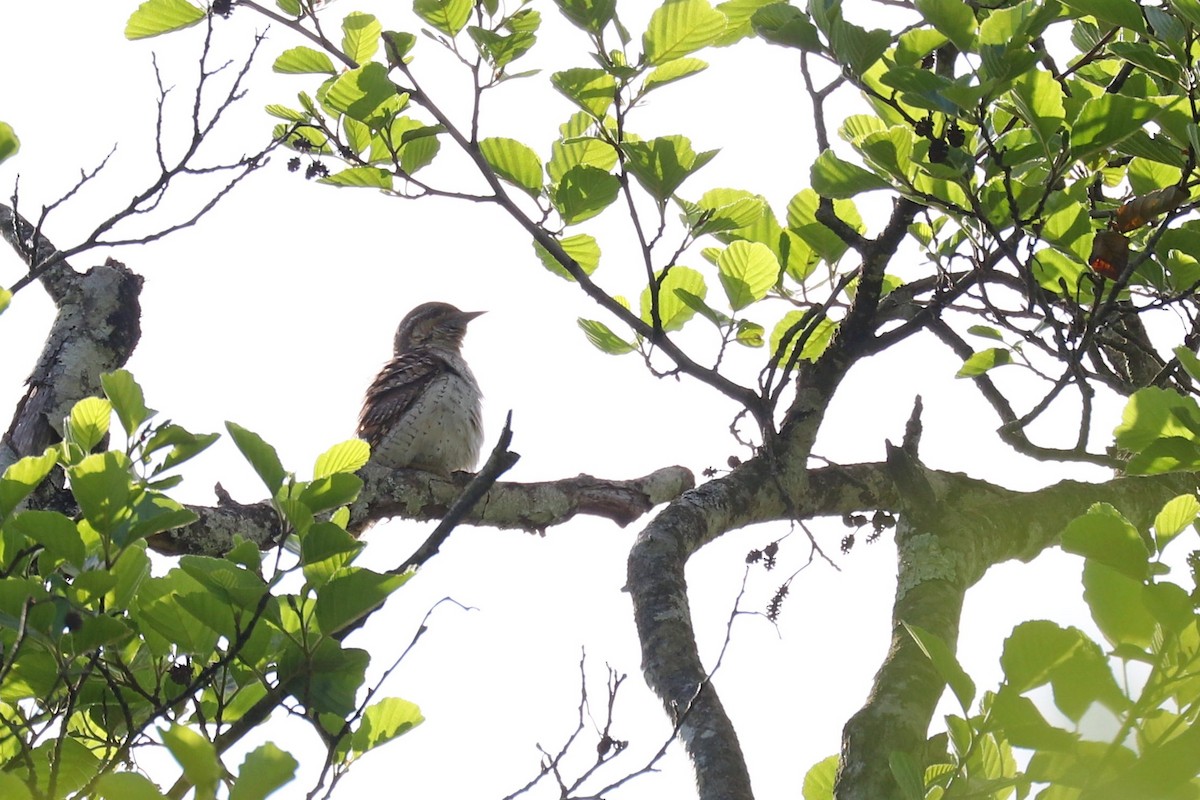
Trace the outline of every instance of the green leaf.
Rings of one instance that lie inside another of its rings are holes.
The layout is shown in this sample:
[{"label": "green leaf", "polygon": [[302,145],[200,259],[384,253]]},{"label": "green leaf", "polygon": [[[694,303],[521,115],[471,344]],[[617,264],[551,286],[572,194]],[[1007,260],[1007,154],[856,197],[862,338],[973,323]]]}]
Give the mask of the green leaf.
[{"label": "green leaf", "polygon": [[407,55],[416,43],[416,38],[413,34],[405,32],[385,31],[382,35],[387,61],[390,67],[394,68],[405,61]]},{"label": "green leaf", "polygon": [[[775,325],[770,338],[770,349],[773,360],[782,365],[786,364],[790,361],[796,345],[807,328],[809,332],[799,353],[797,360],[815,362],[826,350],[837,328],[837,323],[824,317],[817,318],[815,322],[810,320],[805,326],[798,329],[788,338],[789,333],[806,316],[804,311],[790,311]],[[787,342],[785,347],[784,341],[786,337]]]},{"label": "green leaf", "polygon": [[[95,788],[96,795],[104,800],[166,800],[166,796],[162,794],[158,787],[146,777],[137,773],[121,772],[104,775],[97,780]],[[7,798],[11,796],[5,791],[2,795]]]},{"label": "green leaf", "polygon": [[712,44],[725,31],[726,17],[712,8],[706,0],[666,0],[652,15],[643,38],[644,56],[646,63],[656,66],[661,65]]},{"label": "green leaf", "polygon": [[975,39],[978,23],[970,6],[960,0],[916,0],[916,9],[938,31],[947,37],[961,52],[970,52],[974,49]]},{"label": "green leaf", "polygon": [[238,564],[224,558],[190,555],[180,557],[179,568],[199,584],[226,602],[247,609],[254,609],[267,589],[266,585],[261,577]]},{"label": "green leaf", "polygon": [[1125,465],[1125,473],[1132,475],[1150,475],[1171,472],[1193,472],[1200,471],[1200,445],[1193,436],[1187,437],[1167,437],[1152,442],[1128,461]]},{"label": "green leaf", "polygon": [[676,198],[685,211],[685,220],[692,228],[693,235],[737,230],[760,225],[764,228],[760,234],[758,227],[754,230],[738,231],[737,236],[752,241],[759,241],[771,247],[772,242],[777,242],[781,232],[764,198],[743,190],[718,188],[706,191],[694,205]]},{"label": "green leaf", "polygon": [[765,330],[762,325],[743,319],[737,321],[737,327],[735,335],[735,341],[747,347],[762,347],[765,343],[763,336]]},{"label": "green leaf", "polygon": [[404,584],[410,578],[410,573],[395,575],[377,573],[364,568],[346,567],[318,590],[315,608],[315,617],[322,632],[332,635],[371,612],[382,604],[390,594]]},{"label": "green leaf", "polygon": [[518,187],[535,198],[541,193],[543,172],[541,160],[533,149],[514,139],[498,137],[484,138],[479,143],[480,153],[500,178]]},{"label": "green leaf", "polygon": [[[825,261],[832,264],[839,260],[848,248],[847,244],[830,229],[816,220],[816,213],[820,199],[816,192],[811,189],[805,189],[793,197],[787,208],[788,226]],[[833,200],[834,214],[853,229],[861,233],[866,229],[852,200]]]},{"label": "green leaf", "polygon": [[[601,251],[595,238],[587,234],[577,234],[560,239],[559,243],[565,253],[574,260],[585,274],[590,275],[598,268]],[[534,249],[541,263],[551,272],[570,281],[576,280],[539,241],[534,240]]]},{"label": "green leaf", "polygon": [[893,37],[889,31],[881,29],[867,30],[838,18],[829,30],[830,47],[839,61],[849,67],[854,74],[862,75],[880,58],[892,43]]},{"label": "green leaf", "polygon": [[690,58],[678,58],[654,69],[646,77],[642,85],[641,94],[647,93],[664,85],[690,76],[707,69],[708,64],[700,59]]},{"label": "green leaf", "polygon": [[863,192],[879,189],[891,188],[891,184],[873,173],[840,158],[831,150],[825,150],[811,166],[811,181],[813,190],[819,195],[833,199],[847,198]]},{"label": "green leaf", "polygon": [[839,762],[839,755],[832,755],[813,765],[805,775],[802,786],[802,794],[803,800],[833,800],[833,787]]},{"label": "green leaf", "polygon": [[732,243],[716,258],[720,280],[733,310],[737,311],[763,298],[779,279],[780,265],[771,250],[765,244],[740,240]]},{"label": "green leaf", "polygon": [[978,325],[972,325],[966,330],[969,334],[999,341],[1003,341],[1003,335],[996,329],[990,326]]},{"label": "green leaf", "polygon": [[535,33],[540,23],[540,14],[536,11],[527,8],[507,18],[503,26],[512,33],[504,34],[484,27],[472,26],[468,27],[468,32],[480,52],[496,73],[502,73],[506,67],[529,51],[537,41]]},{"label": "green leaf", "polygon": [[599,34],[614,19],[616,0],[555,0],[563,15],[576,26],[590,33]]},{"label": "green leaf", "polygon": [[305,486],[299,497],[300,501],[313,513],[330,510],[353,502],[357,497],[362,487],[363,483],[359,476],[342,472],[315,479]]},{"label": "green leaf", "polygon": [[1192,379],[1200,381],[1200,358],[1188,348],[1185,345],[1174,348],[1173,353],[1183,368]]},{"label": "green leaf", "polygon": [[1193,399],[1184,397],[1176,392],[1154,387],[1147,387],[1137,391],[1128,399],[1122,414],[1122,421],[1114,431],[1116,444],[1122,448],[1138,454],[1157,439],[1164,439],[1170,437],[1192,438],[1192,433],[1179,419],[1175,412],[1181,409],[1194,415],[1200,415],[1200,408]]},{"label": "green leaf", "polygon": [[284,74],[304,74],[315,73],[335,75],[336,70],[331,60],[327,54],[305,46],[298,46],[289,49],[280,54],[273,65],[273,71]]},{"label": "green leaf", "polygon": [[142,494],[134,508],[134,517],[126,537],[118,541],[124,547],[134,540],[151,536],[158,533],[191,524],[199,519],[195,512],[185,508],[176,501],[158,492],[152,491]]},{"label": "green leaf", "polygon": [[400,698],[384,698],[365,709],[362,721],[352,736],[351,747],[354,752],[364,753],[402,735],[423,722],[424,718],[416,704]]},{"label": "green leaf", "polygon": [[338,570],[350,563],[363,548],[363,544],[346,531],[332,523],[323,521],[314,523],[301,539],[301,559],[305,580],[317,587],[324,585]]},{"label": "green leaf", "polygon": [[123,428],[130,437],[139,426],[157,413],[145,405],[143,391],[130,372],[123,369],[101,375],[101,383],[105,394],[114,409]]},{"label": "green leaf", "polygon": [[170,424],[157,428],[143,449],[143,456],[148,456],[165,447],[172,447],[161,466],[155,470],[155,474],[165,471],[193,457],[206,449],[219,438],[219,434],[194,434],[178,425]]},{"label": "green leaf", "polygon": [[1111,505],[1104,503],[1097,503],[1090,507],[1087,513],[1071,521],[1061,534],[1061,546],[1064,551],[1081,555],[1089,559],[1106,565],[1138,581],[1144,580],[1149,574],[1149,551],[1137,529]]},{"label": "green leaf", "polygon": [[809,52],[818,52],[823,49],[818,32],[803,10],[785,2],[777,2],[763,7],[755,12],[750,21],[757,35],[770,43],[796,48]]},{"label": "green leaf", "polygon": [[351,439],[333,446],[319,456],[314,465],[314,478],[321,478],[337,473],[352,473],[356,472],[365,465],[369,457],[370,448],[366,442],[360,439]]},{"label": "green leaf", "polygon": [[1007,348],[989,348],[975,353],[967,359],[955,376],[956,378],[973,377],[983,374],[992,368],[1012,363],[1012,354]]},{"label": "green leaf", "polygon": [[273,496],[282,485],[287,475],[280,462],[275,448],[268,444],[258,435],[232,422],[226,421],[226,427],[238,448],[262,480]]},{"label": "green leaf", "polygon": [[1076,629],[1064,629],[1052,622],[1044,620],[1022,622],[1005,641],[1001,659],[1001,664],[1008,686],[1017,693],[1022,693],[1047,683],[1056,669],[1071,657],[1084,641],[1083,635]]},{"label": "green leaf", "polygon": [[1034,131],[1047,156],[1056,156],[1057,152],[1052,152],[1053,140],[1065,121],[1064,93],[1061,84],[1047,72],[1040,70],[1033,70],[1018,76],[1013,82],[1013,96],[1017,108],[1021,115]]},{"label": "green leaf", "polygon": [[358,64],[363,64],[371,59],[377,52],[383,27],[373,15],[361,12],[351,12],[343,20],[342,24],[343,34],[342,49],[345,55]]},{"label": "green leaf", "polygon": [[1089,559],[1085,561],[1083,574],[1084,596],[1094,620],[1107,640],[1115,646],[1123,644],[1139,648],[1147,648],[1152,644],[1158,622],[1144,604],[1144,584],[1102,563]]},{"label": "green leaf", "polygon": [[948,684],[964,711],[969,712],[975,696],[976,688],[971,678],[965,673],[948,645],[938,636],[917,626],[902,621],[902,624],[919,648],[930,660],[939,674]]},{"label": "green leaf", "polygon": [[1141,130],[1163,110],[1160,106],[1150,101],[1115,94],[1105,93],[1099,97],[1087,100],[1081,107],[1072,124],[1070,141],[1072,158],[1081,159],[1089,157],[1115,144],[1136,131]]},{"label": "green leaf", "polygon": [[551,82],[558,91],[596,118],[602,118],[615,99],[616,79],[605,70],[592,68],[573,68],[551,74]]},{"label": "green leaf", "polygon": [[413,11],[427,23],[448,36],[455,36],[461,31],[468,21],[473,4],[471,0],[413,0]]},{"label": "green leaf", "polygon": [[159,731],[165,745],[182,768],[184,775],[196,789],[197,797],[213,793],[224,772],[213,744],[197,732],[181,725],[173,724],[169,727]]},{"label": "green leaf", "polygon": [[108,433],[112,412],[112,405],[106,398],[90,397],[78,401],[72,409],[68,421],[67,441],[78,446],[86,453],[95,448]]},{"label": "green leaf", "polygon": [[550,160],[547,166],[547,171],[553,184],[557,187],[566,173],[573,167],[580,165],[594,167],[607,173],[619,161],[616,149],[603,140],[593,137],[578,137],[567,140],[557,140],[552,143]]},{"label": "green leaf", "polygon": [[1157,515],[1154,522],[1155,540],[1157,549],[1160,553],[1170,541],[1181,533],[1192,524],[1200,513],[1200,503],[1195,494],[1187,494],[1178,496],[1167,502]]},{"label": "green leaf", "polygon": [[[680,329],[695,315],[695,310],[676,294],[676,290],[682,290],[702,299],[706,296],[707,289],[703,276],[696,270],[681,266],[674,266],[664,276],[662,271],[655,276],[658,283],[658,315],[662,330],[669,332]],[[651,286],[647,286],[643,291],[640,298],[640,318],[653,326]]]},{"label": "green leaf", "polygon": [[1080,15],[1087,15],[1094,16],[1100,21],[1128,28],[1137,32],[1145,32],[1145,26],[1140,5],[1132,0],[1063,0],[1063,4],[1074,10]]},{"label": "green leaf", "polygon": [[569,225],[576,224],[599,214],[617,198],[620,186],[618,179],[604,170],[581,164],[571,168],[564,173],[553,193],[553,201],[565,224]]},{"label": "green leaf", "polygon": [[[2,162],[17,152],[20,146],[20,142],[13,129],[9,124],[0,121],[0,162]],[[2,289],[0,292],[0,313],[6,307],[11,296],[7,289]]]},{"label": "green leaf", "polygon": [[229,800],[262,800],[294,778],[298,763],[294,757],[271,743],[265,743],[247,754],[238,771],[238,776],[230,791]]},{"label": "green leaf", "polygon": [[397,89],[387,76],[387,69],[382,63],[372,62],[345,73],[331,83],[324,97],[324,104],[335,113],[341,113],[359,121],[371,124],[376,111],[388,101],[397,97]]},{"label": "green leaf", "polygon": [[50,449],[40,456],[27,456],[10,465],[0,478],[0,523],[4,520],[45,478],[58,462],[54,449]]},{"label": "green leaf", "polygon": [[704,166],[715,156],[717,151],[694,152],[688,139],[678,134],[640,142],[627,142],[621,145],[628,158],[628,167],[640,184],[660,203],[664,203],[687,177]]},{"label": "green leaf", "polygon": [[319,183],[342,187],[372,188],[386,190],[391,190],[393,186],[393,175],[387,170],[371,166],[357,166],[347,168],[331,175],[320,178]]},{"label": "green leaf", "polygon": [[197,23],[205,18],[205,11],[185,0],[146,0],[129,16],[124,33],[127,39],[133,40],[151,37],[188,27]]},{"label": "green leaf", "polygon": [[889,753],[889,768],[900,789],[900,796],[906,800],[922,800],[924,796],[924,782],[921,768],[912,756],[902,751],[897,750]]},{"label": "green leaf", "polygon": [[1069,751],[1078,737],[1070,732],[1054,727],[1047,722],[1032,701],[1022,696],[1010,686],[1004,684],[997,693],[991,697],[990,711],[991,727],[1001,730],[1007,742],[1014,746],[1055,751]]},{"label": "green leaf", "polygon": [[78,464],[67,469],[72,492],[87,520],[95,530],[103,534],[111,534],[118,523],[128,520],[134,492],[130,476],[131,463],[124,454],[116,451],[108,451],[87,456]]},{"label": "green leaf", "polygon": [[580,318],[576,322],[584,332],[590,342],[597,348],[603,352],[612,355],[621,355],[637,349],[635,345],[620,338],[606,325],[599,321]]},{"label": "green leaf", "polygon": [[15,515],[10,523],[15,530],[44,547],[51,557],[63,560],[77,567],[82,567],[86,553],[83,539],[74,520],[58,512],[35,510],[28,510]]}]

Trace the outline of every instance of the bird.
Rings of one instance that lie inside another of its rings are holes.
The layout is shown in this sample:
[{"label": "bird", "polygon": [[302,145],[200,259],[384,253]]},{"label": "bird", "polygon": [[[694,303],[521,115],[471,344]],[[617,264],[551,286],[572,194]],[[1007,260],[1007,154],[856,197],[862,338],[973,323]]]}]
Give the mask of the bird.
[{"label": "bird", "polygon": [[465,312],[445,302],[427,302],[411,310],[400,322],[394,338],[394,355],[382,368],[367,391],[359,418],[358,435],[371,446],[371,461],[387,467],[417,469],[447,477],[454,471],[472,471],[476,466],[483,441],[481,391],[460,350],[468,323],[485,312]]}]

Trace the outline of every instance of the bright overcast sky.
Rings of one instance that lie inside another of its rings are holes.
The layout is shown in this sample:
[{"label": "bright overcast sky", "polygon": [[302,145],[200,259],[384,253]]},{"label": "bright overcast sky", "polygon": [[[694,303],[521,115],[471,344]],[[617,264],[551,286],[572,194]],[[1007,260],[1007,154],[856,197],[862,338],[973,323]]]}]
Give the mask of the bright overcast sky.
[{"label": "bright overcast sky", "polygon": [[[285,170],[282,152],[196,227],[155,245],[113,253],[145,278],[142,343],[129,365],[160,413],[196,431],[217,431],[232,418],[275,444],[286,466],[304,475],[319,452],[352,434],[361,393],[389,352],[396,323],[412,305],[435,298],[489,313],[470,325],[465,352],[484,390],[489,448],[511,408],[520,463],[505,479],[544,480],[581,473],[624,479],[670,464],[722,468],[730,454],[747,455],[728,434],[731,404],[696,382],[653,379],[636,356],[613,358],[590,348],[574,318],[604,316],[580,291],[541,268],[526,237],[497,210],[444,201],[402,202],[368,191],[319,186]],[[353,769],[336,796],[393,788],[401,775],[415,797],[501,798],[537,773],[536,741],[554,750],[574,725],[580,648],[587,648],[590,696],[602,707],[606,663],[629,675],[614,734],[637,749],[615,763],[612,778],[640,766],[670,730],[644,685],[624,581],[625,556],[638,528],[582,519],[540,537],[462,527],[431,564],[351,641],[372,651],[379,670],[406,646],[427,608],[446,595],[477,610],[438,609],[427,636],[392,677],[385,691],[420,703],[428,723]],[[122,38],[125,18],[137,3],[45,0],[0,8],[0,115],[22,138],[22,152],[0,167],[0,191],[7,197],[19,173],[21,210],[30,217],[119,145],[107,170],[51,219],[46,231],[59,246],[69,245],[143,186],[153,166],[153,51],[175,92],[173,113],[182,113],[201,30],[132,44]],[[757,788],[763,797],[796,796],[807,767],[837,749],[842,722],[860,706],[887,641],[895,548],[885,541],[837,559],[841,572],[817,562],[796,580],[777,629],[760,617],[741,617],[716,685],[740,732]],[[723,185],[763,193],[781,216],[788,198],[807,185],[807,163],[816,154],[794,54],[747,42],[730,51],[698,54],[715,64],[706,74],[658,91],[630,125],[641,136],[684,132],[697,150],[721,148],[721,155],[684,187],[685,196]],[[1065,476],[1060,467],[1014,460],[990,435],[996,419],[954,375],[956,360],[924,341],[860,366],[846,383],[817,450],[841,461],[882,459],[885,438],[899,439],[915,393],[926,398],[925,461],[1027,489]],[[1044,616],[1076,624],[1081,614],[1074,568],[1056,554],[1022,570],[1028,604],[971,595],[963,628],[964,663],[984,688],[994,686],[1000,642],[1015,621]],[[494,91],[484,105],[483,134],[513,136],[544,154],[571,106],[546,86],[549,71],[588,64],[583,35],[551,18],[529,62],[545,72]],[[693,613],[711,667],[741,580],[744,554],[787,531],[781,526],[729,534],[695,558],[691,573]],[[286,30],[272,29],[242,101],[210,153],[228,158],[261,147],[273,123],[261,108],[315,87],[314,80],[271,74],[275,54],[300,42]],[[48,329],[51,307],[37,287],[29,287],[0,319],[0,402],[12,408]],[[180,499],[210,504],[217,480],[242,501],[260,500],[262,487],[224,440],[187,470]],[[613,292],[636,298],[644,283],[617,206],[582,228],[599,235],[604,253],[596,279]],[[425,526],[398,521],[373,529],[363,564],[389,568],[417,546]],[[616,797],[687,796],[692,774],[677,752],[662,775],[642,778]],[[754,572],[744,607],[757,611],[808,554],[797,536],[774,573]],[[388,28],[415,29],[406,4],[341,1],[322,13],[331,28],[351,9],[374,12]],[[259,18],[242,9],[218,26],[220,49],[231,58],[247,51]],[[433,57],[437,46],[421,36],[413,69],[435,88],[467,79]],[[846,530],[832,520],[814,527],[831,555]],[[22,264],[0,252],[0,284],[12,285]],[[76,269],[103,261],[104,253],[75,258]],[[275,734],[281,746],[299,752],[302,740]],[[308,786],[299,781],[276,796],[300,797]],[[978,441],[963,441],[961,425],[985,433]],[[636,35],[651,6],[627,22]],[[705,268],[697,251],[684,262]]]}]

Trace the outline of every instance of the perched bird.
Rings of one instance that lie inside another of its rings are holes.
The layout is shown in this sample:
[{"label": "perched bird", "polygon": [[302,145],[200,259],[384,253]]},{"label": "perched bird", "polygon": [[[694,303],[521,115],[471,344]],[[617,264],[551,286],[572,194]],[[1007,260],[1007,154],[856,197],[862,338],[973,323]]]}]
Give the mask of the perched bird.
[{"label": "perched bird", "polygon": [[415,468],[447,476],[453,471],[474,469],[482,446],[481,391],[460,350],[468,322],[484,312],[464,312],[447,303],[431,302],[417,306],[401,321],[394,339],[394,356],[382,369],[368,389],[359,419],[358,435],[372,447],[372,461],[393,468]]}]

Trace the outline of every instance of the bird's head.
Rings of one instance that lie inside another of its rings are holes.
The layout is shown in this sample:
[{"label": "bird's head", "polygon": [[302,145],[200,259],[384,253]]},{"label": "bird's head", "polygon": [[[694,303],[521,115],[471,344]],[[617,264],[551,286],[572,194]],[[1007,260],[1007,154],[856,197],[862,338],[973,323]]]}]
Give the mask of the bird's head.
[{"label": "bird's head", "polygon": [[456,351],[461,347],[467,324],[484,312],[480,311],[464,312],[452,305],[442,302],[428,302],[418,306],[408,313],[398,327],[394,342],[395,353],[399,354],[420,347],[435,346]]}]

